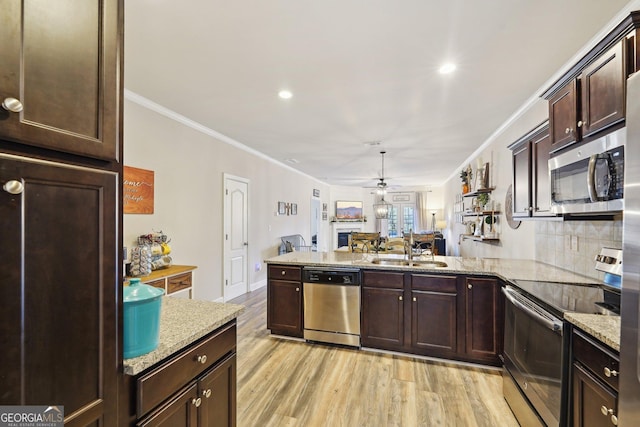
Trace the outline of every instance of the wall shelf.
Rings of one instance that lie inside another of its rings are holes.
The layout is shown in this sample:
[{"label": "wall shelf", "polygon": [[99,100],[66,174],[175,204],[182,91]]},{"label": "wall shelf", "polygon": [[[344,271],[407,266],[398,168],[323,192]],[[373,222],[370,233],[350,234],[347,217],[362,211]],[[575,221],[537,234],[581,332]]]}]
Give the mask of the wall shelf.
[{"label": "wall shelf", "polygon": [[501,240],[498,238],[490,238],[482,236],[479,236],[469,235],[466,234],[461,237],[466,240],[471,240],[481,242],[498,242]]},{"label": "wall shelf", "polygon": [[475,197],[479,195],[480,194],[487,193],[491,193],[494,189],[495,191],[495,187],[488,187],[490,188],[479,189],[472,192],[462,194],[462,197]]}]

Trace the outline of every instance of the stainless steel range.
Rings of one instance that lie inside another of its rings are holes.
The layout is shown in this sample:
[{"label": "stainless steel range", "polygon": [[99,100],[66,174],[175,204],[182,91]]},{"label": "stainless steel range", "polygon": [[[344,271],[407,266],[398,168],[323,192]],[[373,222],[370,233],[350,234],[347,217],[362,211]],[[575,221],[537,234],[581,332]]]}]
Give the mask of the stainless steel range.
[{"label": "stainless steel range", "polygon": [[505,328],[503,385],[505,398],[522,426],[565,426],[567,421],[569,360],[569,326],[563,319],[563,313],[567,311],[587,313],[594,313],[598,311],[596,303],[604,301],[604,292],[600,285],[576,285],[557,283],[517,280],[514,286],[506,286],[503,290],[506,296],[505,313]]}]

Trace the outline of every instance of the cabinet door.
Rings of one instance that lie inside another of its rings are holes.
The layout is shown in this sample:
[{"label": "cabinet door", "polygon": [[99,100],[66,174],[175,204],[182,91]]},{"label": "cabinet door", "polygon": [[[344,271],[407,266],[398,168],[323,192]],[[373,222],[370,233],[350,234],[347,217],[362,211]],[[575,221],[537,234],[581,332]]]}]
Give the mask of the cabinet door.
[{"label": "cabinet door", "polygon": [[578,108],[578,87],[575,79],[571,81],[549,100],[549,120],[552,150],[557,150],[579,140],[580,134],[577,126]]},{"label": "cabinet door", "polygon": [[530,191],[531,187],[531,144],[528,141],[519,148],[514,150],[512,154],[513,168],[513,218],[530,217],[531,197]]},{"label": "cabinet door", "polygon": [[466,278],[467,293],[466,304],[466,354],[475,360],[491,363],[498,363],[498,356],[502,350],[503,324],[504,320],[503,307],[499,284],[497,279],[489,278]]},{"label": "cabinet door", "polygon": [[194,427],[198,426],[198,407],[201,406],[202,398],[198,398],[198,392],[197,384],[194,383],[184,389],[150,415],[136,424],[139,427]]},{"label": "cabinet door", "polygon": [[303,337],[302,306],[302,287],[301,283],[288,281],[276,280],[269,280],[268,285],[268,289],[267,328],[275,333],[299,337]]},{"label": "cabinet door", "polygon": [[536,135],[532,141],[532,196],[533,216],[546,216],[551,215],[551,187],[549,173],[548,161],[550,157],[551,143],[550,135],[548,130],[544,130],[541,134]]},{"label": "cabinet door", "polygon": [[623,55],[622,42],[619,42],[590,65],[581,74],[582,96],[582,136],[587,136],[623,120],[625,116],[625,98],[626,76]]},{"label": "cabinet door", "polygon": [[613,390],[601,383],[591,375],[588,371],[578,364],[573,363],[573,421],[572,425],[575,427],[609,427],[613,425],[617,425],[617,395]]},{"label": "cabinet door", "polygon": [[405,339],[404,328],[404,291],[399,289],[391,289],[362,287],[362,334],[361,341],[363,346],[367,346],[386,349],[399,349],[403,348]]},{"label": "cabinet door", "polygon": [[463,298],[464,294],[461,290],[461,283],[456,276],[421,274],[411,274],[411,346],[414,352],[421,354],[448,357],[453,357],[460,351],[464,343],[463,327],[464,323],[462,318],[464,310]]},{"label": "cabinet door", "polygon": [[58,0],[54,2],[32,1],[3,1],[0,17],[0,102],[8,98],[19,100],[23,107],[21,112],[12,112],[0,107],[0,138],[26,144],[102,159],[116,159],[119,129],[120,69],[120,35],[121,20],[118,9],[119,0]]},{"label": "cabinet door", "polygon": [[236,355],[234,353],[207,373],[199,382],[199,394],[202,400],[202,404],[200,408],[200,416],[199,425],[210,427],[232,427],[236,425]]},{"label": "cabinet door", "polygon": [[117,259],[117,188],[119,177],[113,173],[73,167],[0,154],[0,186],[11,180],[23,184],[23,192],[14,195],[0,189],[0,228],[3,234],[0,249],[0,301],[4,302],[0,315],[0,334],[3,338],[3,349],[0,353],[0,375],[2,386],[0,405],[26,405],[63,404],[70,425],[84,425],[99,421],[101,425],[117,425],[116,385],[121,348],[117,344],[118,318],[117,295],[121,286]]}]

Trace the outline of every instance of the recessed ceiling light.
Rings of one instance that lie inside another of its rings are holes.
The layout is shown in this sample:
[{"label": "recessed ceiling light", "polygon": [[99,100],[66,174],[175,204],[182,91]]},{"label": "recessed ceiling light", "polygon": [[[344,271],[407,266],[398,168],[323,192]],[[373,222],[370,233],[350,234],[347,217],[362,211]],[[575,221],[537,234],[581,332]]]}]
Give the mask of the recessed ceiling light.
[{"label": "recessed ceiling light", "polygon": [[281,90],[278,94],[278,96],[282,99],[288,99],[292,98],[293,94],[288,90]]},{"label": "recessed ceiling light", "polygon": [[451,73],[456,70],[456,65],[452,63],[444,63],[439,69],[439,73],[443,74],[447,74]]},{"label": "recessed ceiling light", "polygon": [[285,160],[285,161],[291,164],[296,164],[300,163],[299,160],[298,160],[294,158],[288,158],[286,159]]},{"label": "recessed ceiling light", "polygon": [[364,145],[367,146],[377,146],[381,145],[381,141],[367,141],[369,142],[364,142]]}]

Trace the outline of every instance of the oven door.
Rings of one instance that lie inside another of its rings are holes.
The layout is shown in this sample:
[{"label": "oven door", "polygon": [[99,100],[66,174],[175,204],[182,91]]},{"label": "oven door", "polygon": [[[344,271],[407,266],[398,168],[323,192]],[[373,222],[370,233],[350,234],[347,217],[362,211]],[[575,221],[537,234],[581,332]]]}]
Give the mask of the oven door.
[{"label": "oven door", "polygon": [[505,366],[537,413],[548,426],[559,426],[561,419],[561,409],[566,397],[563,392],[563,359],[566,349],[563,339],[563,322],[534,303],[512,287],[508,286],[502,289],[507,299],[505,309],[505,341],[504,346]]}]

